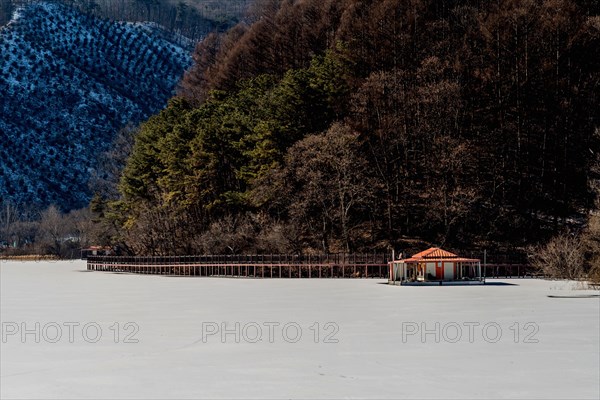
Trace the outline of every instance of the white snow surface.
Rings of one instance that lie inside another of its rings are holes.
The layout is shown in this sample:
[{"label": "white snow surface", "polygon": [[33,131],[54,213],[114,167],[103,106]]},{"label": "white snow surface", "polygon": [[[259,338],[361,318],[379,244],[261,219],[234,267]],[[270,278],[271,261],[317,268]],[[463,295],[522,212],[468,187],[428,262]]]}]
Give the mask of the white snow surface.
[{"label": "white snow surface", "polygon": [[[303,279],[245,279],[169,277],[85,271],[85,262],[0,262],[1,316],[4,338],[1,344],[0,397],[5,398],[465,398],[600,398],[600,298],[552,298],[547,295],[572,296],[599,294],[589,290],[573,290],[573,283],[532,279],[492,280],[485,286],[403,287],[385,285],[383,280]],[[234,332],[235,322],[240,322],[240,343],[229,333],[223,342],[218,334],[202,338],[203,327],[225,325]],[[440,322],[440,343],[436,343],[434,334],[402,337],[402,330],[422,326],[436,332],[435,323]],[[7,335],[8,328],[23,325],[34,332],[38,321],[42,332],[40,343],[35,343],[35,334]],[[124,324],[131,321],[139,326],[138,343],[124,343]],[[82,325],[95,322],[103,331],[97,343],[86,342],[96,336],[93,328],[84,339]],[[295,328],[284,338],[282,327],[289,322],[302,329],[302,337],[294,344]],[[334,330],[323,328],[328,321],[340,327],[333,337],[338,343],[324,343],[324,336]],[[64,327],[61,339],[51,344],[56,332],[54,323]],[[255,323],[262,327],[263,340],[251,344],[257,330]],[[479,323],[470,342],[466,324]],[[76,323],[71,344],[65,324]],[[455,339],[456,326],[462,326],[462,336],[454,343],[444,339]],[[114,339],[114,322],[121,324],[118,344]],[[266,322],[280,323],[273,328],[272,344]],[[315,322],[319,322],[319,338],[315,344]],[[492,344],[498,326],[503,334]],[[515,322],[520,334],[515,343]],[[484,338],[483,325],[490,327]]]}]

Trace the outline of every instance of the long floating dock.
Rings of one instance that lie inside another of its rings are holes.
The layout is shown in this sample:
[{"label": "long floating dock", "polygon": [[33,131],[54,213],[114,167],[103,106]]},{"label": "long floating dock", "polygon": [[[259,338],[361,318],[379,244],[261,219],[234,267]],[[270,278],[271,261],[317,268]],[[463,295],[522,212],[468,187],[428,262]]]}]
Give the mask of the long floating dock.
[{"label": "long floating dock", "polygon": [[263,278],[387,278],[388,270],[388,259],[386,255],[376,254],[332,254],[312,256],[281,255],[226,256],[222,255],[208,256],[139,257],[117,256],[89,256],[87,260],[87,269],[93,271],[106,271],[110,272],[161,275],[210,277]]}]

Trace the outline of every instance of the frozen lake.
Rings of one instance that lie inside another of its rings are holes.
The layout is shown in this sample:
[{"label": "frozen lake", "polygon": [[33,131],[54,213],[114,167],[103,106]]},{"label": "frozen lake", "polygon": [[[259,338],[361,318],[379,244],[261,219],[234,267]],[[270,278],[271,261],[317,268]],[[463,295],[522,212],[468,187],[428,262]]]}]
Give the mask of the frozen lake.
[{"label": "frozen lake", "polygon": [[490,280],[487,286],[398,287],[385,285],[383,280],[307,280],[194,278],[132,275],[85,271],[85,262],[0,262],[1,315],[2,329],[0,381],[1,398],[458,398],[600,398],[600,298],[548,298],[599,293],[572,289],[573,283],[526,279]]}]

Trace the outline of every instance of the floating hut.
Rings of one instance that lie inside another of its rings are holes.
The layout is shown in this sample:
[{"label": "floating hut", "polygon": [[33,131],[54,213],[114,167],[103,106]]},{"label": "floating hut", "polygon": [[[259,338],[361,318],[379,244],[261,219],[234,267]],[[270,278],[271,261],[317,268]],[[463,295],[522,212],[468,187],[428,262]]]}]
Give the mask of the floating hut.
[{"label": "floating hut", "polygon": [[396,285],[441,285],[474,284],[485,284],[485,279],[482,273],[480,259],[465,258],[437,247],[433,247],[416,254],[409,258],[392,261],[388,263],[389,267],[389,283]]}]

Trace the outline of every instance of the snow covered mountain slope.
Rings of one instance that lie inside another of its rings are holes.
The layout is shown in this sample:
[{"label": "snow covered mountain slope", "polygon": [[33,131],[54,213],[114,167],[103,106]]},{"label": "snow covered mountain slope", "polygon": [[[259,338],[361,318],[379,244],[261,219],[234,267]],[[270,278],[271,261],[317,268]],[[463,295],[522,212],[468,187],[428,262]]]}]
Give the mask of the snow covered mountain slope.
[{"label": "snow covered mountain slope", "polygon": [[127,123],[137,124],[165,106],[184,71],[191,64],[190,43],[176,43],[169,40],[169,34],[154,26],[105,20],[85,15],[60,5],[47,3],[29,5],[16,11],[12,20],[4,27],[0,28],[0,199],[43,206],[55,203],[65,210],[87,205],[91,192],[87,184],[98,154],[110,145],[116,132]]}]

